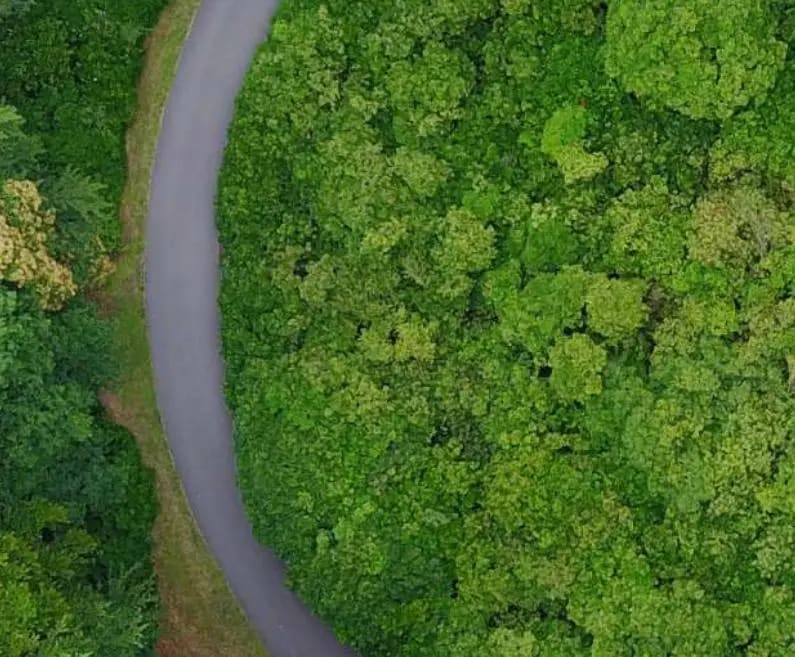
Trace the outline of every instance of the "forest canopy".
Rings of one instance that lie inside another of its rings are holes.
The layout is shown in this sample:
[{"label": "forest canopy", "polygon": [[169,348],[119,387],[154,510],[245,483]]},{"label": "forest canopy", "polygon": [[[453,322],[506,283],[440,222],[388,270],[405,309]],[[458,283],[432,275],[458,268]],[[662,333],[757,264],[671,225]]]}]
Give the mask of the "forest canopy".
[{"label": "forest canopy", "polygon": [[97,287],[112,268],[111,257],[119,247],[118,206],[125,173],[124,133],[131,118],[144,35],[163,4],[162,0],[110,2],[103,0],[0,0],[0,343],[0,654],[4,657],[143,657],[151,655],[156,634],[158,608],[150,555],[150,531],[155,509],[151,475],[143,466],[131,436],[110,422],[98,400],[99,389],[116,373],[110,350],[111,327],[91,302]]},{"label": "forest canopy", "polygon": [[219,208],[223,250],[224,341],[243,493],[257,536],[287,560],[291,585],[365,657],[786,657],[795,654],[795,66],[795,6],[790,0],[467,0],[286,0],[240,94],[222,178]]}]

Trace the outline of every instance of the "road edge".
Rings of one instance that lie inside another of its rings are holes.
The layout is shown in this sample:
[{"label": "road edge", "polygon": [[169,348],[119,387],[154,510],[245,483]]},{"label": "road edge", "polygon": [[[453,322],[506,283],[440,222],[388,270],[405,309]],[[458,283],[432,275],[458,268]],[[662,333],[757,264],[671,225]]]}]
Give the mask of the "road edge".
[{"label": "road edge", "polygon": [[123,248],[116,263],[116,271],[102,294],[102,306],[114,319],[114,354],[122,373],[102,396],[111,416],[134,435],[144,461],[154,471],[159,510],[153,531],[154,547],[153,552],[162,612],[157,653],[162,657],[266,657],[266,652],[247,620],[198,530],[175,467],[157,408],[144,307],[144,240],[151,180],[159,134],[172,83],[178,68],[182,48],[201,5],[201,0],[171,0],[147,40],[144,65],[139,79],[135,114],[126,136],[128,173],[120,209],[123,232]]}]

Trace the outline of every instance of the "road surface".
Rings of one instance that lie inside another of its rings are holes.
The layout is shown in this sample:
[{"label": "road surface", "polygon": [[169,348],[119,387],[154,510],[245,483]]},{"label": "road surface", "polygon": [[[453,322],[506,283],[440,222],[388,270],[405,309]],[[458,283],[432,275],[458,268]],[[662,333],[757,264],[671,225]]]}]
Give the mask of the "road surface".
[{"label": "road surface", "polygon": [[353,654],[338,644],[329,629],[315,619],[283,585],[283,566],[270,552],[258,546],[245,515],[237,487],[231,423],[222,393],[224,373],[219,344],[218,255],[214,210],[216,186],[235,98],[254,52],[264,36],[278,0],[205,0],[185,45],[164,118],[153,175],[146,244],[146,308],[159,407],[173,456],[196,520],[231,587],[273,657],[347,657]]}]

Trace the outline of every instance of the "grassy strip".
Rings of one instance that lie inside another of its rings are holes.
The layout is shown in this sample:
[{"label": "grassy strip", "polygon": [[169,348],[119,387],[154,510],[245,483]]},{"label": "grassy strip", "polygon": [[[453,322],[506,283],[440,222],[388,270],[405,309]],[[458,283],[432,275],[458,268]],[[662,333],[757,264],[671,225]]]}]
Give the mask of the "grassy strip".
[{"label": "grassy strip", "polygon": [[173,0],[149,38],[145,66],[139,83],[137,112],[127,137],[128,177],[121,208],[124,231],[124,247],[114,275],[103,297],[103,305],[116,319],[116,356],[124,374],[104,396],[106,404],[116,420],[135,435],[145,461],[155,472],[160,511],[154,531],[155,545],[154,555],[163,607],[163,614],[158,654],[163,657],[265,657],[265,652],[251,629],[196,527],[173,464],[157,411],[144,313],[143,267],[144,237],[151,174],[162,115],[179,58],[180,50],[201,0]]}]

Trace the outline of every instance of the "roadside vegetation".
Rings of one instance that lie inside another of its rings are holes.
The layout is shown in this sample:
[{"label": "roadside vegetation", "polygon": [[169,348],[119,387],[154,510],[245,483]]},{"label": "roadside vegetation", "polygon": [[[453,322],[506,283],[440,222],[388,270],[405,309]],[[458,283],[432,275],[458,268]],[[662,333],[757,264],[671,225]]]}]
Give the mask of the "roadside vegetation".
[{"label": "roadside vegetation", "polygon": [[789,0],[610,0],[286,0],[239,99],[218,199],[223,251],[224,341],[243,492],[257,535],[285,559],[296,591],[365,657],[718,657],[785,657],[795,652],[795,60],[795,4]]},{"label": "roadside vegetation", "polygon": [[111,354],[112,326],[99,317],[92,296],[109,274],[120,242],[116,209],[124,176],[123,135],[130,119],[145,34],[161,8],[160,0],[116,3],[82,0],[63,2],[0,1],[0,341],[0,653],[5,657],[143,656],[150,654],[157,632],[158,604],[152,571],[150,532],[156,509],[151,473],[144,468],[131,435],[109,421],[98,399],[98,389],[117,374]]},{"label": "roadside vegetation", "polygon": [[[174,471],[156,413],[142,306],[142,239],[150,171],[160,118],[181,45],[199,1],[173,0],[150,37],[135,119],[124,146],[136,103],[136,82],[141,74],[145,42],[166,3],[162,0],[107,2],[103,0],[0,0],[0,379],[0,654],[4,657],[147,657],[156,650],[161,657],[259,657],[263,653],[197,532]],[[130,433],[113,422],[118,420],[138,437],[140,453]]]}]

